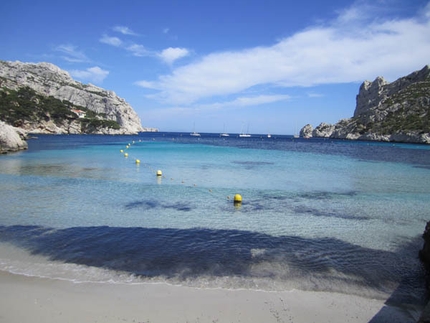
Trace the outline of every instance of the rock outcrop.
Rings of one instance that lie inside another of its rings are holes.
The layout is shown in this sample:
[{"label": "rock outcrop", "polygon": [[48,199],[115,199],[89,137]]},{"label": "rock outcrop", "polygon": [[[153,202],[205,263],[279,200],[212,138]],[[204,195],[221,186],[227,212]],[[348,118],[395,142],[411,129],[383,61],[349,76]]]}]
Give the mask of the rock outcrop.
[{"label": "rock outcrop", "polygon": [[312,136],[315,137],[319,137],[328,138],[331,136],[335,129],[335,126],[330,124],[325,123],[321,123],[320,125],[315,128],[312,132]]},{"label": "rock outcrop", "polygon": [[307,123],[300,131],[300,137],[307,138],[308,138],[312,137],[313,129],[312,125],[308,124]]},{"label": "rock outcrop", "polygon": [[[373,82],[365,81],[360,87],[356,100],[356,107],[352,118],[341,120],[334,125],[322,123],[312,131],[312,136],[337,139],[366,140],[420,143],[430,144],[430,66],[425,66],[424,68],[390,83],[381,77],[377,77]],[[302,130],[310,129],[307,124]]]},{"label": "rock outcrop", "polygon": [[[424,232],[422,236],[423,240],[424,240],[423,247],[419,252],[419,255],[420,259],[424,266],[427,272],[430,272],[430,222],[427,222],[426,225]],[[430,304],[429,302],[423,311],[418,322],[419,323],[429,323],[430,321]],[[429,276],[426,277],[427,280],[426,285],[428,291],[430,289],[429,280]]]},{"label": "rock outcrop", "polygon": [[25,132],[21,129],[12,126],[0,121],[0,153],[4,153],[13,152],[29,148],[25,140],[27,136]]},{"label": "rock outcrop", "polygon": [[[157,129],[143,128],[139,117],[129,104],[123,99],[119,97],[112,91],[105,90],[91,84],[85,85],[74,80],[70,76],[67,72],[52,64],[48,63],[34,63],[10,62],[0,61],[0,87],[15,90],[25,87],[29,87],[38,93],[47,96],[51,96],[62,101],[64,100],[77,107],[82,107],[103,116],[107,120],[115,121],[119,124],[119,129],[109,128],[98,128],[87,132],[109,134],[132,134],[144,131],[153,131]],[[59,133],[84,133],[77,124],[67,125],[49,123],[45,124],[42,119],[39,124],[31,129],[26,129],[30,132]]]}]

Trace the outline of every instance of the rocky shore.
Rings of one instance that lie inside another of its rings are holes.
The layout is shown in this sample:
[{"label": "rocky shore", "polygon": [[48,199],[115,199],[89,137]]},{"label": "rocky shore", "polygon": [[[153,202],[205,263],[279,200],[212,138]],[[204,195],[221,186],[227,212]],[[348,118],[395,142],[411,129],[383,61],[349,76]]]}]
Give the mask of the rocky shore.
[{"label": "rocky shore", "polygon": [[21,150],[24,150],[28,148],[28,145],[26,141],[27,137],[26,132],[19,128],[14,127],[7,124],[1,121],[0,122],[0,153],[5,154],[3,153],[14,152]]},{"label": "rocky shore", "polygon": [[[426,225],[424,232],[422,236],[424,241],[423,246],[423,248],[419,251],[419,255],[420,259],[424,266],[428,274],[429,272],[430,274],[430,220]],[[419,323],[430,323],[430,302],[429,302],[422,313],[422,314],[418,322]],[[430,282],[427,277],[427,290],[430,290]]]},{"label": "rocky shore", "polygon": [[399,142],[430,144],[430,66],[428,65],[423,68],[393,82],[388,82],[382,77],[377,77],[373,82],[367,81],[363,82],[356,98],[356,107],[353,117],[341,120],[335,124],[322,123],[315,128],[309,124],[305,125],[300,132],[300,136],[306,138],[314,137],[321,138]]}]

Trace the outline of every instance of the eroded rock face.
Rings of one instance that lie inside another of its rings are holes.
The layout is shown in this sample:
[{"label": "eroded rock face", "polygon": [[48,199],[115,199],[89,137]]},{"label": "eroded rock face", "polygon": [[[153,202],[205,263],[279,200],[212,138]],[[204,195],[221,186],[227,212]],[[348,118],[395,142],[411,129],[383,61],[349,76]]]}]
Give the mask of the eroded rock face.
[{"label": "eroded rock face", "polygon": [[[105,129],[100,131],[115,134],[132,134],[144,131],[150,131],[154,129],[146,129],[142,127],[140,118],[130,105],[123,99],[117,96],[113,91],[109,91],[90,84],[86,85],[73,80],[67,72],[52,64],[48,63],[34,63],[10,62],[0,61],[0,86],[16,90],[21,87],[27,86],[38,93],[49,96],[62,100],[66,100],[75,105],[83,107],[98,113],[104,114],[106,119],[115,121],[120,125],[120,129]],[[55,133],[76,133],[78,127],[72,128],[72,132],[67,132],[67,129],[62,127]],[[47,127],[45,132],[49,133],[52,127]],[[36,127],[35,131],[41,131],[42,127]]]},{"label": "eroded rock face", "polygon": [[1,121],[0,122],[0,153],[4,153],[17,151],[27,149],[29,144],[25,141],[26,137],[26,133],[22,129],[11,126]]},{"label": "eroded rock face", "polygon": [[335,126],[330,124],[324,123],[322,123],[316,127],[312,132],[312,136],[315,137],[329,138],[333,133],[335,129]]},{"label": "eroded rock face", "polygon": [[[356,108],[354,112],[354,117],[367,116],[371,111],[374,115],[376,110],[385,104],[385,110],[390,108],[388,102],[386,102],[388,98],[404,90],[414,83],[417,83],[429,81],[430,70],[430,66],[428,65],[422,69],[414,72],[391,83],[387,82],[383,77],[377,77],[373,82],[365,81],[360,87],[359,92],[356,98]],[[427,96],[430,96],[429,92]]]},{"label": "eroded rock face", "polygon": [[[387,82],[383,77],[377,77],[373,82],[367,81],[363,82],[356,98],[356,108],[352,118],[341,120],[333,126],[326,123],[322,123],[312,131],[312,137],[318,137],[338,139],[363,140],[388,141],[430,144],[430,125],[424,121],[430,118],[430,66],[426,66],[421,70],[414,72],[391,83]],[[307,131],[313,126],[307,125],[303,129]]]},{"label": "eroded rock face", "polygon": [[300,137],[307,138],[311,138],[312,136],[313,129],[312,125],[308,124],[307,123],[300,131]]}]

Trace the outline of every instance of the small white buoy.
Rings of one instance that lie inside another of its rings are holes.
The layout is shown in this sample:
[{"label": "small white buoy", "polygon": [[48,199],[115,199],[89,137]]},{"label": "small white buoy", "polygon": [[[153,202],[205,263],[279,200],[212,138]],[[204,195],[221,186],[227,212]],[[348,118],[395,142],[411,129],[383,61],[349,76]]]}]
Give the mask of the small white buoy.
[{"label": "small white buoy", "polygon": [[156,175],[158,176],[156,177],[162,176],[162,171],[161,170],[157,170]]}]

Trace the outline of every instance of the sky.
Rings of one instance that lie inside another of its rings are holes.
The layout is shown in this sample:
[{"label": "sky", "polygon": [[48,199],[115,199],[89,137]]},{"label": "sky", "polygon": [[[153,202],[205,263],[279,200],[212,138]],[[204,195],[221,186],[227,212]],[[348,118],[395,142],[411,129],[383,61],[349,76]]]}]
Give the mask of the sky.
[{"label": "sky", "polygon": [[390,82],[430,64],[430,0],[305,0],[295,1],[273,0],[171,0],[109,0],[83,1],[13,0],[0,3],[0,60],[37,63],[49,62],[68,72],[75,80],[86,84],[90,83],[114,92],[128,102],[140,117],[144,127],[154,127],[162,131],[295,134],[306,124],[335,123],[342,119],[352,117],[360,85],[366,80],[372,81],[380,75]]}]

